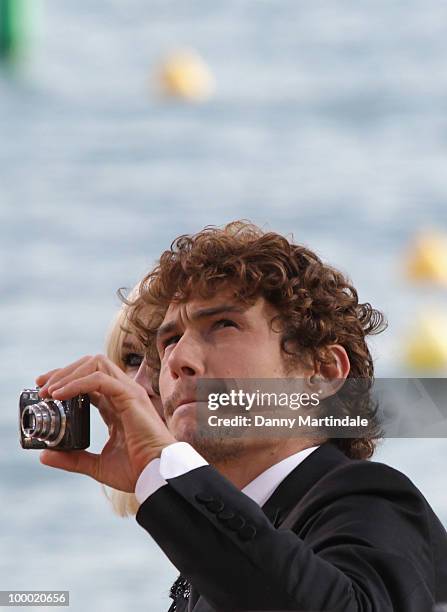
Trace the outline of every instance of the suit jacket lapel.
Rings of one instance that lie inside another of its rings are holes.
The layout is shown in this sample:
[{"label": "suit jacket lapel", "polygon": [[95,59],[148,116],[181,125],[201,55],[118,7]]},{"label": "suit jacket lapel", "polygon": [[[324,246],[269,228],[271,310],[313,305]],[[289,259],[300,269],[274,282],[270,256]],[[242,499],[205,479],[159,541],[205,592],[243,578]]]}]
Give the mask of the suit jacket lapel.
[{"label": "suit jacket lapel", "polygon": [[350,460],[337,447],[327,441],[303,460],[280,484],[262,508],[264,512],[275,527],[277,528],[282,525],[285,519],[305,495],[327,472]]}]

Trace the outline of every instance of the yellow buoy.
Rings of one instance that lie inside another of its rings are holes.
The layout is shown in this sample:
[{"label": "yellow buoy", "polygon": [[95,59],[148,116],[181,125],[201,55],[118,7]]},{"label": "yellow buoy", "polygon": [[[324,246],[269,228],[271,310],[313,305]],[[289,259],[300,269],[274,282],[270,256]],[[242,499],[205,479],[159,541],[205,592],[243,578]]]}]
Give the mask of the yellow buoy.
[{"label": "yellow buoy", "polygon": [[431,312],[420,316],[413,333],[408,340],[406,348],[406,361],[408,366],[415,370],[421,370],[438,371],[442,369],[447,369],[447,317],[441,313],[435,312]]},{"label": "yellow buoy", "polygon": [[447,286],[447,237],[442,234],[432,231],[419,234],[415,239],[410,251],[409,258],[407,264],[407,276],[413,281],[427,281]]},{"label": "yellow buoy", "polygon": [[207,99],[212,95],[215,90],[215,81],[210,69],[198,53],[192,50],[179,50],[168,56],[161,64],[159,70],[158,79],[161,90],[165,95],[184,99],[188,101],[202,101]]}]

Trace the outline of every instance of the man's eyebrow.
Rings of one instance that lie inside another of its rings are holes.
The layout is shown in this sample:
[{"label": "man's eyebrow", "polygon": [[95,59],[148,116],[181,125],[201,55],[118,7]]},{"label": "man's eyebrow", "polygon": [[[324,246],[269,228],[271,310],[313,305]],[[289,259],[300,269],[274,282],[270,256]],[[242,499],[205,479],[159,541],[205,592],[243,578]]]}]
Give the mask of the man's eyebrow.
[{"label": "man's eyebrow", "polygon": [[[222,305],[200,309],[192,313],[191,318],[193,320],[198,320],[224,313],[234,313],[243,314],[247,308],[230,304],[222,304]],[[165,335],[177,329],[177,323],[173,321],[160,326],[157,331],[157,338]]]},{"label": "man's eyebrow", "polygon": [[245,312],[246,308],[245,308],[231,304],[222,304],[222,305],[200,309],[192,313],[191,317],[193,320],[197,320],[220,314],[227,312],[232,313],[237,313],[241,314]]}]

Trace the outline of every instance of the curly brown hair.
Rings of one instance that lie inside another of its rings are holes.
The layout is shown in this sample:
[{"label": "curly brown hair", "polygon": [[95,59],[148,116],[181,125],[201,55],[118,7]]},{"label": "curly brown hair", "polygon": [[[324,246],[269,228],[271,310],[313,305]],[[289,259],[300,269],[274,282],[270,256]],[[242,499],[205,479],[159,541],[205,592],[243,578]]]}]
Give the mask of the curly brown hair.
[{"label": "curly brown hair", "polygon": [[[224,285],[231,287],[236,300],[251,305],[261,296],[278,311],[271,324],[278,325],[281,333],[281,346],[286,362],[328,363],[330,359],[327,347],[332,344],[340,344],[345,348],[350,362],[349,377],[367,382],[368,390],[372,385],[374,373],[373,361],[366,342],[366,336],[380,332],[387,326],[383,314],[367,303],[359,303],[357,292],[350,280],[339,271],[326,264],[312,251],[304,246],[289,242],[285,237],[273,232],[266,232],[246,221],[235,221],[222,228],[209,225],[195,235],[183,235],[177,238],[161,256],[158,265],[141,281],[139,296],[130,302],[129,321],[133,330],[147,348],[147,361],[154,371],[153,384],[157,387],[160,364],[155,345],[155,336],[170,303],[188,301],[192,295],[208,298]],[[375,408],[363,384],[356,396],[355,389],[348,400],[347,411],[369,417],[370,427],[367,435],[361,438],[334,438],[330,441],[339,447],[348,457],[364,459],[372,456],[381,431],[375,420]]]}]

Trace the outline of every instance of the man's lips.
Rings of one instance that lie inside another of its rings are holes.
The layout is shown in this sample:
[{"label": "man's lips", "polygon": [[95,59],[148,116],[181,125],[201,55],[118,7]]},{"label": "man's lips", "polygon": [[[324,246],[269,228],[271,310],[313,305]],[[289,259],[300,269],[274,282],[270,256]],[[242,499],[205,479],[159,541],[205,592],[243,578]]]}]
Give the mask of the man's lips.
[{"label": "man's lips", "polygon": [[179,408],[184,405],[197,402],[195,398],[186,398],[181,400],[177,403],[177,404],[174,409],[174,412]]},{"label": "man's lips", "polygon": [[205,402],[195,398],[186,398],[177,403],[171,415],[172,416],[178,409],[189,405],[195,404],[201,404],[205,403]]}]

